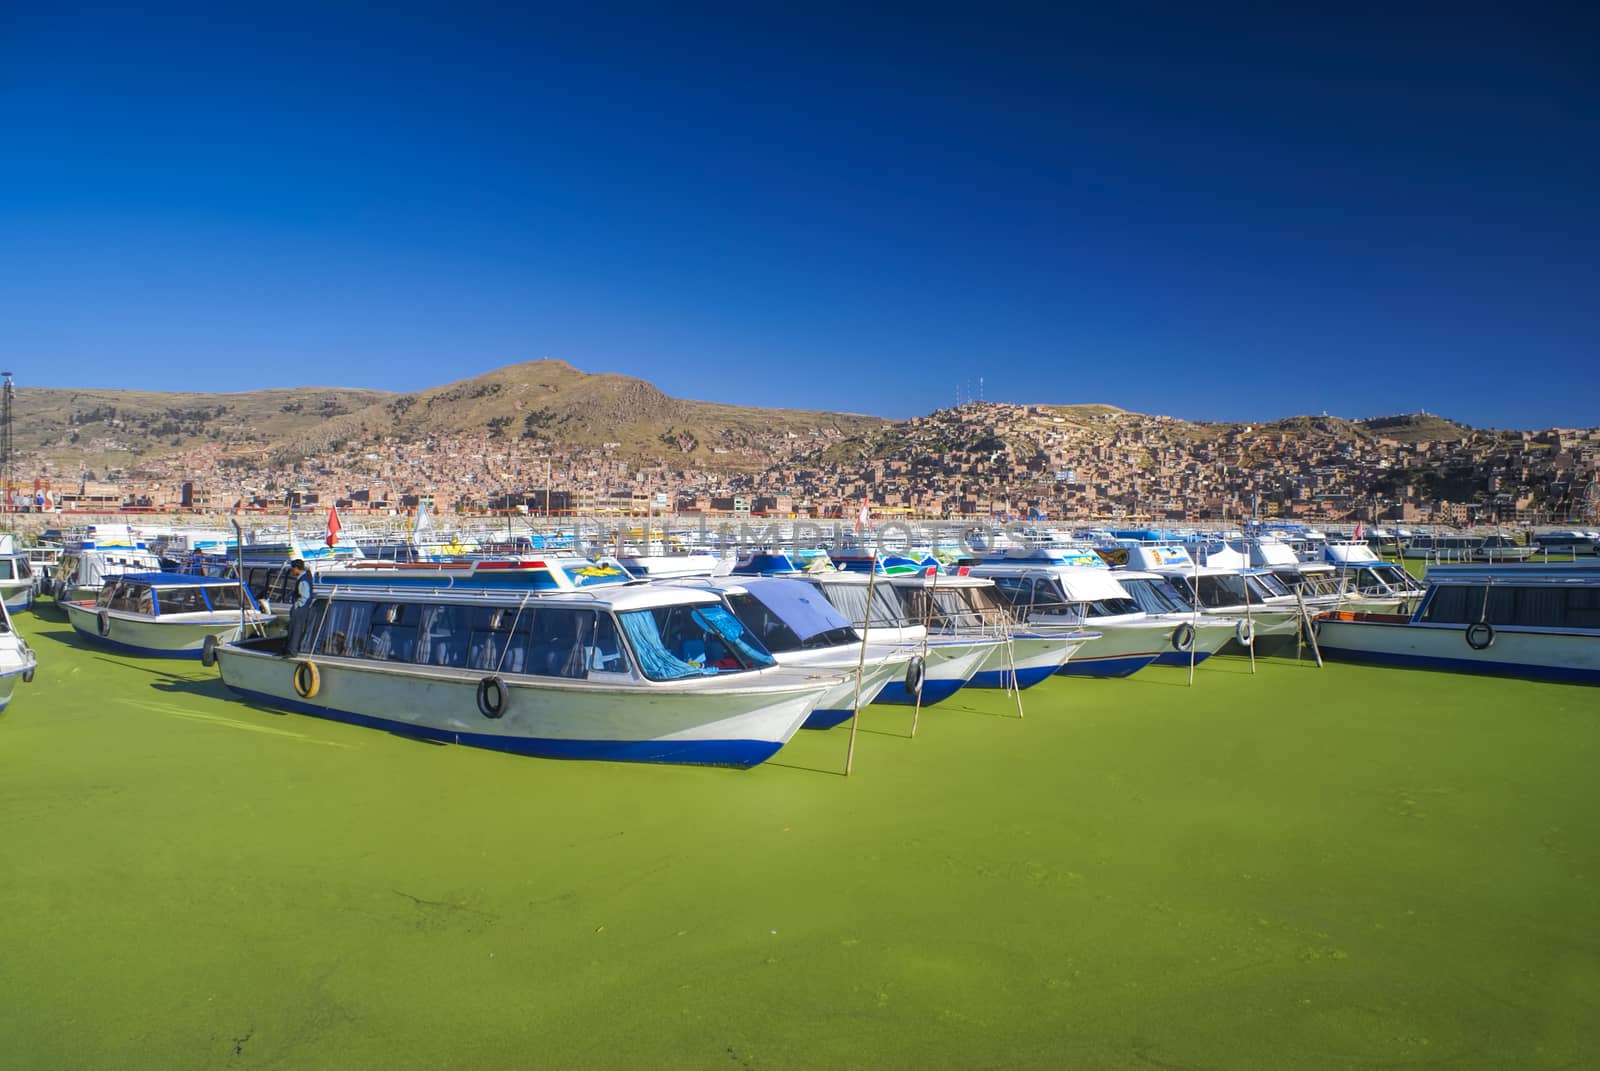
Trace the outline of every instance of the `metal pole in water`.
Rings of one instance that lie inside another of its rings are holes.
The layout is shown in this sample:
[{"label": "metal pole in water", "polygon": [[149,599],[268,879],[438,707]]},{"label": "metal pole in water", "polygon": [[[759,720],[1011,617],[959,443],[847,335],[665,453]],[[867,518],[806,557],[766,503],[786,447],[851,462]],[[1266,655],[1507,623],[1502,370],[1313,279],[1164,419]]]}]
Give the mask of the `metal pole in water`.
[{"label": "metal pole in water", "polygon": [[847,756],[845,775],[849,776],[853,767],[853,757],[856,743],[862,680],[875,587],[877,553],[874,551],[868,586],[867,597],[862,629],[862,634],[852,711],[850,735]]},{"label": "metal pole in water", "polygon": [[[915,700],[913,720],[909,736],[914,738],[918,725],[923,692],[925,687],[928,641],[934,605],[936,598],[938,571],[934,568],[933,583],[928,590],[925,613],[921,655],[924,675],[919,681],[917,694]],[[874,575],[877,552],[875,548],[874,553]]]}]

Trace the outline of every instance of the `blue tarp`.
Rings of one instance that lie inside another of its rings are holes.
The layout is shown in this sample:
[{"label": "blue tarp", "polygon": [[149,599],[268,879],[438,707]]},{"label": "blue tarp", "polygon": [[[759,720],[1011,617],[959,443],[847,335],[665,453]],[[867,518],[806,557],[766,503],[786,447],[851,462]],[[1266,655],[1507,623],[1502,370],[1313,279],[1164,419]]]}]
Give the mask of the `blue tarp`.
[{"label": "blue tarp", "polygon": [[803,581],[779,578],[755,578],[742,582],[742,586],[793,630],[803,643],[816,635],[836,629],[850,627],[850,623],[837,611],[815,587]]}]

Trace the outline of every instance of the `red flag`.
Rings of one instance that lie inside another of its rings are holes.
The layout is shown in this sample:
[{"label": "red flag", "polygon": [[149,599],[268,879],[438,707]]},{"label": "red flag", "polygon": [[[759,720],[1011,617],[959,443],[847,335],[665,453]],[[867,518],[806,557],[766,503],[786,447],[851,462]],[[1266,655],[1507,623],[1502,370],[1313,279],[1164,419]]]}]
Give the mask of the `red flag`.
[{"label": "red flag", "polygon": [[328,526],[328,534],[326,538],[326,542],[329,547],[334,547],[337,542],[338,534],[342,528],[335,507],[330,507],[327,528]]},{"label": "red flag", "polygon": [[1358,520],[1353,535],[1353,539],[1356,541],[1360,541],[1363,537],[1363,524]]}]

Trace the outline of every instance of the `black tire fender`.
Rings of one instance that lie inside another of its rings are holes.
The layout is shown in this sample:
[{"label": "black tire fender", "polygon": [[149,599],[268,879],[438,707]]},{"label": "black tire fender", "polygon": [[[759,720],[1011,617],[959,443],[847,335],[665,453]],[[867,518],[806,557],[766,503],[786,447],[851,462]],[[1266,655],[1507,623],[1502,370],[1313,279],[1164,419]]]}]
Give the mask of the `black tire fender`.
[{"label": "black tire fender", "polygon": [[498,674],[480,679],[476,696],[478,709],[483,716],[490,719],[498,719],[503,716],[508,698],[508,692],[504,681]]},{"label": "black tire fender", "polygon": [[1187,653],[1193,646],[1196,638],[1195,629],[1191,623],[1185,622],[1179,624],[1174,630],[1171,637],[1171,644],[1174,650]]},{"label": "black tire fender", "polygon": [[217,648],[219,644],[218,636],[212,634],[207,634],[203,641],[200,657],[201,664],[208,668],[214,666],[217,660]]},{"label": "black tire fender", "polygon": [[1488,649],[1493,643],[1495,638],[1495,631],[1492,625],[1485,621],[1482,621],[1469,625],[1465,631],[1465,638],[1468,646],[1475,650],[1480,651]]},{"label": "black tire fender", "polygon": [[921,654],[913,656],[909,664],[903,681],[908,694],[915,696],[920,694],[925,676],[925,659]]},{"label": "black tire fender", "polygon": [[108,637],[110,628],[110,620],[108,612],[102,609],[96,613],[98,635],[102,637]]}]

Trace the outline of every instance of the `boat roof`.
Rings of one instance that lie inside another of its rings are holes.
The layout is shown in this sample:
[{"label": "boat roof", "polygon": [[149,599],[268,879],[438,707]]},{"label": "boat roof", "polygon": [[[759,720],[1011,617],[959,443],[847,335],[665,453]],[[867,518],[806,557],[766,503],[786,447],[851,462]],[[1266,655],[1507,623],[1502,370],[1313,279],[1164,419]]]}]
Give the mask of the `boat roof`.
[{"label": "boat roof", "polygon": [[182,586],[238,586],[241,582],[235,578],[224,578],[184,573],[158,572],[130,572],[113,576],[108,580],[125,582],[130,581],[155,587]]},{"label": "boat roof", "polygon": [[1500,566],[1467,564],[1432,565],[1427,568],[1425,579],[1430,584],[1467,585],[1499,584],[1504,585],[1564,585],[1600,587],[1600,569],[1585,566],[1532,564],[1520,563]]},{"label": "boat roof", "polygon": [[319,594],[342,600],[362,599],[384,601],[419,601],[512,607],[524,604],[531,607],[560,606],[607,609],[619,612],[677,605],[701,606],[717,604],[721,599],[713,591],[663,584],[627,584],[580,590],[555,590],[540,594],[526,588],[469,586],[428,586],[408,584],[385,585],[381,583],[331,584],[319,581]]},{"label": "boat roof", "polygon": [[545,594],[567,591],[587,590],[638,582],[619,563],[570,556],[550,556],[533,559],[467,559],[427,562],[397,562],[374,560],[350,563],[342,567],[325,567],[315,576],[319,586],[409,588],[432,590],[454,589]]}]

